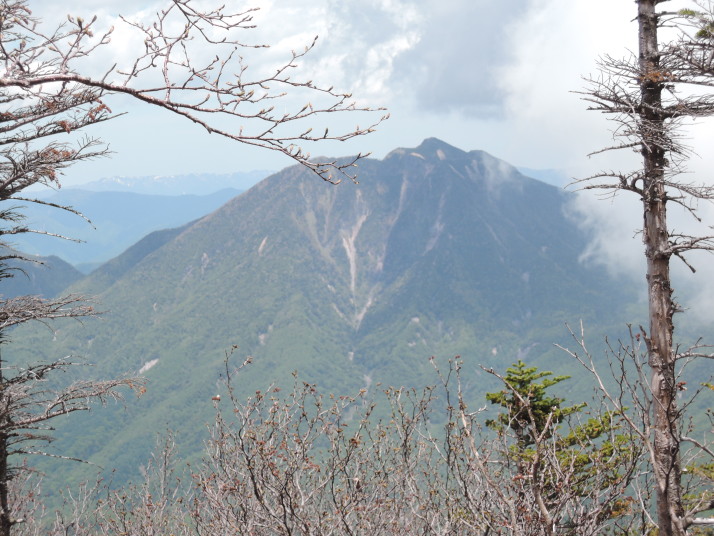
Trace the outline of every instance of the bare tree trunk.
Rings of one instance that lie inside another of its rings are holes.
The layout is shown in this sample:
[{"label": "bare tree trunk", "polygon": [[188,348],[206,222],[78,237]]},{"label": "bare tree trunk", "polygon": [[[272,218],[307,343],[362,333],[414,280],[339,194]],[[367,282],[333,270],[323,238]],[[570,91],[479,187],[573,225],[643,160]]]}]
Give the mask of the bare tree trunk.
[{"label": "bare tree trunk", "polygon": [[662,108],[662,92],[667,74],[661,72],[657,37],[658,17],[654,7],[662,0],[638,0],[640,88],[642,99],[640,112],[643,162],[644,166],[643,187],[644,220],[643,237],[647,262],[650,332],[647,340],[653,401],[654,439],[654,467],[657,484],[657,518],[661,535],[685,535],[681,491],[681,469],[679,457],[678,414],[676,406],[675,357],[673,345],[673,316],[675,309],[670,281],[669,265],[671,256],[666,212],[667,194],[665,189],[666,148],[663,134],[666,130]]},{"label": "bare tree trunk", "polygon": [[[645,247],[649,304],[649,334],[641,327],[647,350],[647,365],[651,373],[650,383],[639,381],[635,387],[626,380],[626,370],[622,368],[623,384],[641,411],[642,429],[626,417],[649,451],[655,482],[657,524],[661,535],[683,536],[692,524],[705,524],[707,519],[693,517],[709,509],[708,493],[712,485],[706,476],[686,475],[686,496],[694,499],[683,501],[682,443],[691,440],[683,435],[683,410],[677,407],[680,385],[675,365],[678,360],[698,357],[714,359],[714,354],[699,342],[683,351],[676,350],[673,341],[673,315],[679,309],[672,296],[669,261],[676,255],[693,271],[683,254],[695,251],[714,251],[714,234],[692,234],[671,231],[667,222],[667,202],[678,204],[698,221],[696,211],[699,200],[714,200],[714,189],[711,185],[684,182],[677,178],[689,151],[678,131],[686,120],[714,116],[714,101],[710,92],[714,84],[714,71],[711,67],[714,56],[714,0],[695,0],[693,4],[700,9],[683,9],[675,12],[656,9],[669,0],[636,0],[638,15],[639,56],[620,60],[607,56],[601,62],[601,77],[590,80],[591,90],[585,93],[585,100],[595,105],[589,109],[609,114],[619,126],[614,132],[615,144],[598,152],[638,147],[642,156],[642,167],[632,172],[602,172],[582,180],[589,182],[585,189],[625,190],[638,195],[643,203],[643,239]],[[711,459],[712,449],[693,440],[696,452],[686,451],[687,459]],[[675,38],[658,43],[659,26],[674,30]],[[632,352],[638,374],[642,371],[637,352]],[[644,400],[636,391],[640,388],[648,389]],[[701,92],[691,90],[699,86],[707,89]],[[640,347],[632,337],[632,348]],[[692,402],[682,403],[684,410]]]},{"label": "bare tree trunk", "polygon": [[[8,437],[5,431],[5,423],[1,423],[0,426],[0,536],[10,536],[11,522],[10,517],[9,494],[8,446]],[[0,355],[0,386],[4,385],[4,376],[2,368],[4,363]],[[6,403],[4,389],[0,391],[0,404],[4,405]],[[10,417],[6,411],[0,411],[0,418],[4,420]]]},{"label": "bare tree trunk", "polygon": [[7,445],[7,435],[0,432],[0,536],[10,536],[10,532],[12,524],[10,517],[9,494],[9,483]]}]

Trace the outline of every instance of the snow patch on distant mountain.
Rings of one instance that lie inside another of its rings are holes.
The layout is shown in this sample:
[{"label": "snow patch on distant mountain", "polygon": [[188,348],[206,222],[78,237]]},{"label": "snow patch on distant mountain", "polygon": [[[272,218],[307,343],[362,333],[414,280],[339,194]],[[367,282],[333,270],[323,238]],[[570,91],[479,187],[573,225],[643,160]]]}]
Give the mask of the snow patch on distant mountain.
[{"label": "snow patch on distant mountain", "polygon": [[227,188],[232,188],[242,190],[248,189],[264,178],[275,172],[267,170],[254,170],[254,171],[225,174],[198,174],[155,176],[127,177],[108,177],[73,187],[91,191],[117,191],[156,195],[206,195]]}]

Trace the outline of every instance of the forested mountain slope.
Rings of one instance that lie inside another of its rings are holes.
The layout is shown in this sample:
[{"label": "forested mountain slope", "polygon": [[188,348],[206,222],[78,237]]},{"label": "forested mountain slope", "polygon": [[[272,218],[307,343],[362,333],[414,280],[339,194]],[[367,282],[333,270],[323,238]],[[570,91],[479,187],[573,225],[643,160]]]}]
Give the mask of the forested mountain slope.
[{"label": "forested mountain slope", "polygon": [[[97,365],[88,371],[94,377],[141,371],[149,380],[146,394],[123,409],[108,409],[74,417],[59,431],[58,451],[119,469],[119,475],[134,475],[155,441],[154,433],[173,428],[183,448],[198,451],[213,413],[212,395],[221,392],[226,348],[238,344],[234,366],[250,355],[254,361],[239,377],[237,386],[244,394],[293,381],[291,373],[297,370],[300,380],[320,383],[322,390],[345,394],[363,388],[378,394],[380,384],[421,386],[436,381],[430,359],[464,355],[469,391],[480,405],[488,385],[477,364],[504,369],[519,357],[559,372],[575,368],[551,343],[566,339],[565,322],[587,321],[595,334],[616,325],[621,330],[627,307],[634,299],[618,282],[578,262],[586,239],[564,213],[568,196],[559,189],[521,175],[515,168],[481,151],[464,152],[433,138],[412,149],[396,149],[381,161],[367,160],[360,163],[360,184],[327,185],[300,167],[291,167],[268,178],[213,213],[181,229],[147,239],[69,289],[73,292],[98,294],[106,313],[102,320],[56,325],[57,333],[43,328],[15,332],[7,351],[15,360],[76,354]],[[58,476],[76,469],[66,464],[56,469]]]}]

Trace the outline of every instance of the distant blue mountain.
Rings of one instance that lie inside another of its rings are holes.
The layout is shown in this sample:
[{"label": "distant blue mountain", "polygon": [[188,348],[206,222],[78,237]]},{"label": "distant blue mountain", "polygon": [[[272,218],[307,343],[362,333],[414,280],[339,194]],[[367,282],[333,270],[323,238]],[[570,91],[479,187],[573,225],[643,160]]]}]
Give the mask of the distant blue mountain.
[{"label": "distant blue mountain", "polygon": [[255,170],[247,172],[240,172],[228,174],[194,174],[163,176],[122,177],[112,177],[104,178],[78,186],[79,189],[97,192],[105,191],[129,192],[142,194],[167,196],[186,195],[199,195],[204,196],[225,189],[246,190],[274,172],[266,170]]},{"label": "distant blue mountain", "polygon": [[56,256],[49,257],[30,257],[27,261],[13,260],[7,260],[7,266],[11,269],[12,277],[2,279],[1,294],[3,299],[27,295],[39,295],[49,298],[56,296],[63,290],[85,276],[80,271]]},{"label": "distant blue mountain", "polygon": [[33,229],[61,235],[73,240],[64,240],[56,237],[39,234],[27,234],[18,237],[11,246],[30,255],[57,256],[86,273],[119,254],[148,234],[154,231],[180,226],[210,213],[241,192],[237,189],[227,188],[205,195],[150,195],[131,192],[107,191],[89,191],[82,189],[63,189],[42,197],[44,201],[74,208],[85,216],[86,220],[75,214],[52,207],[29,203],[23,211],[27,216],[28,225]]}]

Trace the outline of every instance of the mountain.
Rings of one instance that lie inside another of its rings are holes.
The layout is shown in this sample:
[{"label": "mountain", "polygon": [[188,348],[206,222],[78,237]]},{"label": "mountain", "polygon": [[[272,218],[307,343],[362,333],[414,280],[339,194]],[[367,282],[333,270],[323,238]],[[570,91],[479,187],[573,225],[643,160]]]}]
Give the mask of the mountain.
[{"label": "mountain", "polygon": [[245,190],[251,187],[256,183],[274,172],[265,170],[255,170],[247,172],[239,172],[227,174],[194,174],[163,176],[122,177],[109,177],[83,184],[79,189],[98,192],[105,191],[116,191],[152,195],[208,195],[224,189]]},{"label": "mountain", "polygon": [[24,210],[30,227],[62,235],[74,240],[59,240],[55,237],[38,234],[29,234],[16,237],[15,248],[33,255],[53,255],[63,259],[86,273],[117,255],[149,233],[156,230],[176,227],[201,217],[217,208],[241,192],[234,189],[223,189],[207,195],[149,195],[130,192],[103,191],[98,192],[76,189],[62,189],[42,198],[44,202],[72,207],[84,215],[87,220],[70,212],[59,210],[51,206],[28,204]]},{"label": "mountain", "polygon": [[13,277],[2,279],[2,297],[6,299],[26,295],[39,295],[49,298],[55,296],[61,291],[82,278],[83,274],[72,266],[56,256],[48,257],[28,257],[33,260],[24,262],[13,260],[8,260],[7,265],[13,272]]},{"label": "mountain", "polygon": [[[63,355],[81,355],[96,365],[90,371],[93,378],[141,370],[149,380],[146,394],[123,408],[110,408],[70,419],[58,433],[57,452],[89,459],[104,467],[117,467],[122,479],[136,474],[154,443],[153,433],[172,428],[185,452],[198,452],[214,411],[211,396],[222,389],[226,349],[238,344],[234,365],[251,355],[254,363],[241,372],[236,384],[241,396],[274,384],[291,384],[296,370],[300,381],[317,382],[325,392],[353,393],[362,388],[379,395],[381,384],[422,386],[437,381],[430,358],[446,359],[460,353],[465,359],[465,387],[478,405],[484,404],[483,393],[494,386],[477,364],[503,369],[519,358],[562,374],[577,369],[552,343],[567,340],[565,321],[608,329],[621,323],[634,296],[602,270],[585,266],[578,260],[586,239],[565,214],[569,196],[557,188],[526,177],[508,164],[480,151],[465,152],[433,138],[414,149],[396,149],[382,160],[367,160],[360,163],[360,184],[328,185],[298,166],[269,177],[209,215],[180,229],[152,235],[71,287],[70,292],[97,294],[107,312],[102,321],[59,324],[53,334],[44,329],[15,331],[4,355],[13,360],[46,359]],[[76,467],[54,466],[52,473],[63,480]]]}]

